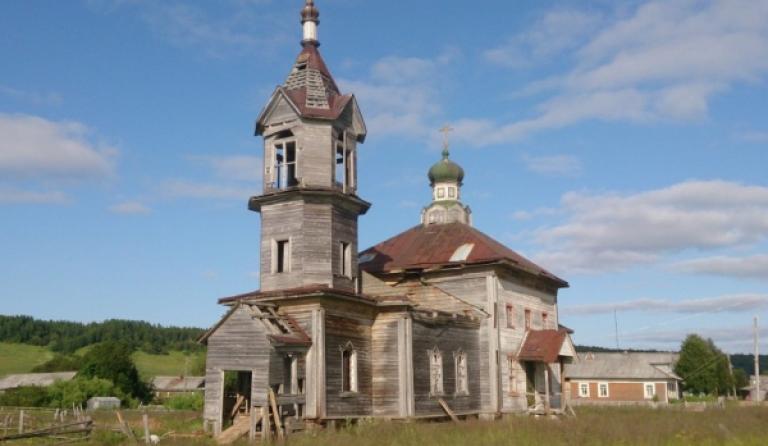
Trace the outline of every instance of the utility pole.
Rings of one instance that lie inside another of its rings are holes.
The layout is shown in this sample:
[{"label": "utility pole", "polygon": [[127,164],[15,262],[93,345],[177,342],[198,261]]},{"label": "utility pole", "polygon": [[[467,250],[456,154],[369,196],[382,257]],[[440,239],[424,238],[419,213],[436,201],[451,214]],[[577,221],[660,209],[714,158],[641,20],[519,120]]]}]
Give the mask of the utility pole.
[{"label": "utility pole", "polygon": [[755,398],[758,403],[761,401],[760,384],[759,356],[759,345],[758,322],[758,316],[754,316],[754,362],[755,384]]},{"label": "utility pole", "polygon": [[614,314],[615,330],[616,346],[617,350],[620,350],[619,338],[618,325],[617,316],[617,312],[615,308],[614,310]]}]

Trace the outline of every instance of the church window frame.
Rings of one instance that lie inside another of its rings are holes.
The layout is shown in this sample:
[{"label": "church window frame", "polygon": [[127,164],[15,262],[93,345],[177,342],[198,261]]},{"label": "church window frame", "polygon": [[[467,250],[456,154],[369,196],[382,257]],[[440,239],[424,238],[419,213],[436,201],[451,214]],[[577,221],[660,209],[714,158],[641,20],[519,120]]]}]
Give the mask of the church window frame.
[{"label": "church window frame", "polygon": [[351,341],[340,347],[341,365],[341,395],[351,395],[359,393],[358,358],[358,352]]},{"label": "church window frame", "polygon": [[467,355],[461,348],[454,353],[455,377],[455,395],[464,396],[469,394],[469,383]]},{"label": "church window frame", "polygon": [[291,136],[276,139],[271,143],[272,157],[271,168],[272,166],[271,187],[276,190],[284,190],[299,185],[299,152],[300,152],[296,138]]},{"label": "church window frame", "polygon": [[427,351],[429,360],[430,382],[430,396],[436,397],[444,395],[444,377],[442,353],[436,345],[434,348]]},{"label": "church window frame", "polygon": [[447,189],[448,193],[448,198],[452,198],[450,199],[456,198],[456,188],[452,187],[448,187]]},{"label": "church window frame", "polygon": [[531,329],[531,325],[532,313],[530,309],[525,309],[524,314],[524,324],[525,330],[529,330]]},{"label": "church window frame", "polygon": [[437,199],[444,199],[445,197],[445,188],[443,187],[438,187],[437,190]]}]

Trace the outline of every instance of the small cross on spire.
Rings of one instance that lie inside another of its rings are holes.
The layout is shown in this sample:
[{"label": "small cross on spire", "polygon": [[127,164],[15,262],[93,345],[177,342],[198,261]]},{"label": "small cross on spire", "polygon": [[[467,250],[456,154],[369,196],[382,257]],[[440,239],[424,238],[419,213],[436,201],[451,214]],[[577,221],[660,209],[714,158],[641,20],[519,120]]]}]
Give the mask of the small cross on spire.
[{"label": "small cross on spire", "polygon": [[443,158],[448,158],[449,152],[448,147],[449,149],[449,135],[454,129],[447,124],[438,130],[443,134]]}]

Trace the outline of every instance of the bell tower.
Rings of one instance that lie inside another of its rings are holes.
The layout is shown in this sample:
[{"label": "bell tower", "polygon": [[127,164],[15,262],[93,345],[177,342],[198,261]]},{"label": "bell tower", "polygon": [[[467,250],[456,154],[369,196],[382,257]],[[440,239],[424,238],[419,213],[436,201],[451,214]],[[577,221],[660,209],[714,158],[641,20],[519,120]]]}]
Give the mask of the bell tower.
[{"label": "bell tower", "polygon": [[357,217],[367,211],[371,204],[357,197],[357,149],[366,137],[366,127],[354,95],[341,93],[320,54],[318,36],[319,12],[312,0],[306,0],[301,16],[303,35],[300,52],[283,85],[277,87],[257,119],[255,135],[263,137],[264,147],[263,194],[250,198],[249,209],[261,213],[261,250],[260,273],[262,292],[319,285],[353,292],[358,274],[357,257]]}]

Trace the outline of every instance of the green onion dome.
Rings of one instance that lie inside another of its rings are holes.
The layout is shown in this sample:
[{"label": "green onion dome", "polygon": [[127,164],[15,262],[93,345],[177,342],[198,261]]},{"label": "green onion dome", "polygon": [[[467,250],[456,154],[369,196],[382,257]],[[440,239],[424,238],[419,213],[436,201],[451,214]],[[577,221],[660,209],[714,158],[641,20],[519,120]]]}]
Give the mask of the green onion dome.
[{"label": "green onion dome", "polygon": [[428,177],[432,185],[439,182],[454,182],[460,184],[462,183],[464,176],[464,171],[460,166],[449,159],[449,152],[447,148],[442,151],[443,158],[432,166],[429,170]]}]

